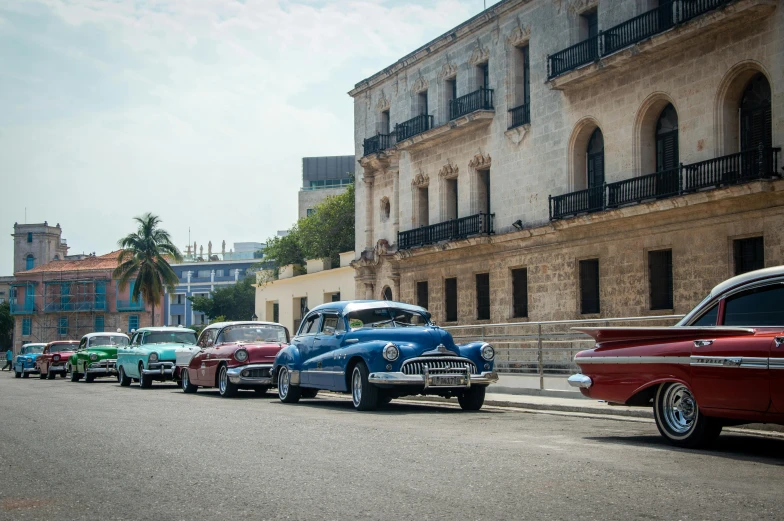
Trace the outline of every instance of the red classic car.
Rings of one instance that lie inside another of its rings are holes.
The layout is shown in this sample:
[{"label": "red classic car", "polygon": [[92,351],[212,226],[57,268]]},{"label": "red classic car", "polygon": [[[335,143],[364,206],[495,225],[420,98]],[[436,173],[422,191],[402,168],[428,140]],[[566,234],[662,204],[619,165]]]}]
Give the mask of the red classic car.
[{"label": "red classic car", "polygon": [[36,365],[40,371],[39,375],[40,379],[54,379],[58,373],[65,379],[68,369],[68,359],[74,354],[78,347],[80,341],[54,341],[47,344],[42,353],[36,360]]},{"label": "red classic car", "polygon": [[716,286],[706,298],[673,327],[636,328],[632,327],[576,328],[597,340],[594,349],[579,352],[574,359],[582,373],[569,377],[569,384],[579,388],[585,396],[617,404],[653,407],[656,424],[661,434],[674,445],[689,447],[704,445],[714,440],[724,426],[754,422],[784,424],[784,265],[750,272],[730,279]]},{"label": "red classic car", "polygon": [[190,352],[183,350],[177,352],[175,377],[179,379],[183,391],[187,393],[196,392],[198,387],[217,387],[221,396],[228,397],[234,396],[239,389],[253,389],[258,392],[264,393],[273,386],[270,373],[276,354],[289,343],[289,331],[279,323],[261,322],[224,322],[210,325],[203,330],[197,342],[198,351]]}]

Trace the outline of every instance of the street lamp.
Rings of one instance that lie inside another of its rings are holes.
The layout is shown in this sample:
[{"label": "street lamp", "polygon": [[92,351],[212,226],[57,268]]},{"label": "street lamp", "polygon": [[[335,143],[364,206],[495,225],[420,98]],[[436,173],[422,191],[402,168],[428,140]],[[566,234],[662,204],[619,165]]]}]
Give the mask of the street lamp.
[{"label": "street lamp", "polygon": [[252,321],[256,321],[258,320],[258,316],[254,313],[251,318]]}]

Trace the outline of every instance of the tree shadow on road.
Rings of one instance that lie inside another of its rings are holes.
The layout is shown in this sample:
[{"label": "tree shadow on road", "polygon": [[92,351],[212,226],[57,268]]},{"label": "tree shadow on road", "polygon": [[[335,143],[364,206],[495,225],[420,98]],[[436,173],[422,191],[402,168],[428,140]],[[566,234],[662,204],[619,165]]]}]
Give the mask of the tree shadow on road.
[{"label": "tree shadow on road", "polygon": [[588,437],[584,439],[601,443],[652,447],[679,452],[726,458],[744,461],[751,461],[778,466],[784,466],[784,439],[768,437],[750,434],[741,434],[733,432],[722,434],[712,446],[702,449],[687,449],[676,447],[670,444],[662,436],[598,436]]}]

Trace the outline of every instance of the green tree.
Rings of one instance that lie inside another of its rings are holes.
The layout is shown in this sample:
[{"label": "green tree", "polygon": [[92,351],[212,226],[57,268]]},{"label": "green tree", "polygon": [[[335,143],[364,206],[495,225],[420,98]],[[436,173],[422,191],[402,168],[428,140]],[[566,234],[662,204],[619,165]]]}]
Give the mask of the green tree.
[{"label": "green tree", "polygon": [[193,304],[194,311],[204,313],[211,321],[234,320],[250,320],[255,313],[255,289],[253,277],[249,276],[235,284],[215,290],[209,297],[196,296],[188,298]]},{"label": "green tree", "polygon": [[353,250],[355,242],[355,218],[354,185],[350,184],[345,192],[336,196],[330,196],[316,206],[312,214],[299,220],[289,231],[288,236],[269,238],[264,253],[265,260],[274,262],[278,266],[293,264],[303,264],[305,259],[330,258],[335,266],[339,261],[339,253]]},{"label": "green tree", "polygon": [[138,230],[117,241],[121,249],[117,265],[112,276],[117,279],[119,291],[125,290],[131,280],[135,279],[131,299],[137,300],[141,297],[152,305],[152,325],[155,326],[155,304],[160,301],[164,294],[164,287],[172,294],[179,280],[167,260],[167,256],[176,261],[182,261],[182,255],[172,242],[168,232],[160,228],[161,218],[150,213],[133,219],[138,223]]},{"label": "green tree", "polygon": [[12,346],[12,336],[14,325],[14,319],[10,312],[10,302],[5,302],[0,305],[0,353],[3,353]]}]

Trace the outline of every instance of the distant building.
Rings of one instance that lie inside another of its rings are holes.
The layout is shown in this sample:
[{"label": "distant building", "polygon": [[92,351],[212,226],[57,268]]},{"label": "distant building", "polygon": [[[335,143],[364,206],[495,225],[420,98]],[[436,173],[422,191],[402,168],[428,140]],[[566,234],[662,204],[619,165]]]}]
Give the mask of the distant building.
[{"label": "distant building", "polygon": [[298,218],[302,218],[310,215],[317,205],[327,197],[337,195],[344,192],[347,186],[351,183],[355,170],[356,160],[354,156],[328,156],[326,157],[309,157],[303,158],[303,182],[298,199],[298,207],[299,211]]},{"label": "distant building", "polygon": [[62,260],[67,256],[68,248],[66,240],[62,238],[62,232],[59,223],[53,227],[45,221],[40,224],[21,224],[15,223],[13,236],[14,240],[14,273],[31,269],[54,260]]},{"label": "distant building", "polygon": [[[130,296],[133,290],[133,281],[124,291],[120,291],[116,280],[112,279],[112,272],[116,268],[119,251],[100,256],[91,255],[76,259],[55,260],[15,273],[15,280],[10,286],[11,313],[15,318],[13,348],[16,353],[24,343],[71,339],[76,340],[87,333],[98,331],[118,331],[126,332],[153,324],[151,305],[141,300],[133,301]],[[156,325],[161,323],[161,303],[156,305]],[[46,254],[45,247],[40,255]],[[55,254],[63,254],[62,250]]]},{"label": "distant building", "polygon": [[297,275],[298,268],[293,265],[281,267],[279,277],[274,280],[264,281],[265,276],[271,276],[272,271],[260,272],[256,293],[256,314],[260,320],[278,322],[287,327],[293,336],[298,328],[302,318],[309,309],[320,304],[335,301],[355,299],[355,272],[350,264],[354,257],[354,251],[340,254],[340,266],[333,268],[322,259],[307,261],[307,274]]},{"label": "distant building", "polygon": [[10,297],[11,285],[14,281],[16,277],[10,276],[0,276],[0,305],[8,301]]}]

